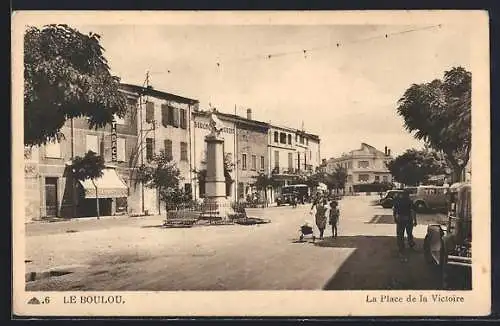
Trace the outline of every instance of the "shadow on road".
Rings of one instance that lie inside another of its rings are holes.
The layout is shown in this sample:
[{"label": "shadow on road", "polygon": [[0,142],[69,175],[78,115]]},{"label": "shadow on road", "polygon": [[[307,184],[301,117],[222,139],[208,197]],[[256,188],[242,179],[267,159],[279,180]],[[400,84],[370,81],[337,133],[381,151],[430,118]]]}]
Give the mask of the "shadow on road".
[{"label": "shadow on road", "polygon": [[[447,222],[447,218],[445,214],[417,214],[417,223],[425,225],[434,224],[442,224]],[[368,221],[364,224],[394,224],[394,218],[392,214],[376,214]]]},{"label": "shadow on road", "polygon": [[323,290],[380,290],[384,289],[401,290],[428,290],[440,288],[439,279],[424,261],[422,250],[422,240],[416,239],[417,245],[416,249],[408,252],[408,262],[402,262],[398,256],[395,237],[387,236],[351,236],[345,237],[341,236],[335,239],[330,238],[317,242],[315,246],[334,248],[356,248],[353,252],[324,286]]}]

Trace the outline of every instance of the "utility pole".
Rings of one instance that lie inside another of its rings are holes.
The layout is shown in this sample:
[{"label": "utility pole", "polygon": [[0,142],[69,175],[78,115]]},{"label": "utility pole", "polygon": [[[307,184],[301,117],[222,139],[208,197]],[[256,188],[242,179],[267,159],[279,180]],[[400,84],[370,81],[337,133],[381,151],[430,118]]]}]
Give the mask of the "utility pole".
[{"label": "utility pole", "polygon": [[[235,200],[237,203],[239,199],[238,188],[238,175],[239,163],[238,165],[239,158],[238,147],[238,143],[237,136],[238,138],[237,125],[237,121],[235,121],[234,136],[234,151],[235,175],[235,193],[234,191],[235,196]],[[237,107],[235,103],[234,111],[234,115],[237,116]]]},{"label": "utility pole", "polygon": [[72,116],[70,120],[71,138],[71,166],[72,172],[71,177],[72,181],[71,186],[72,184],[72,217],[75,218],[76,216],[76,185],[75,172],[73,168],[74,158],[74,125],[73,118]]},{"label": "utility pole", "polygon": [[[143,100],[141,95],[139,102],[140,106],[140,141],[141,147],[140,145],[141,155],[141,167],[145,166],[144,165],[144,149],[142,145],[144,141],[143,136]],[[144,191],[144,184],[142,180],[141,181],[141,204],[143,214],[145,211],[145,205],[144,200],[145,196]],[[145,92],[143,88],[143,94],[140,95],[145,94],[148,88],[149,82],[149,71],[147,71],[146,74],[146,90]]]}]

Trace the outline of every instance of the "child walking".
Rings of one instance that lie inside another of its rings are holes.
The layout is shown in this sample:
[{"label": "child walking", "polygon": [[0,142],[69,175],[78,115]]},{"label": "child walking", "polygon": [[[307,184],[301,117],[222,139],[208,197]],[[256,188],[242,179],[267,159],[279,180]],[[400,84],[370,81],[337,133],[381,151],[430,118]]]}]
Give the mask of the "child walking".
[{"label": "child walking", "polygon": [[338,202],[334,200],[330,203],[329,219],[329,223],[332,227],[332,237],[336,238],[338,229],[338,227],[337,229],[340,212],[338,206]]}]

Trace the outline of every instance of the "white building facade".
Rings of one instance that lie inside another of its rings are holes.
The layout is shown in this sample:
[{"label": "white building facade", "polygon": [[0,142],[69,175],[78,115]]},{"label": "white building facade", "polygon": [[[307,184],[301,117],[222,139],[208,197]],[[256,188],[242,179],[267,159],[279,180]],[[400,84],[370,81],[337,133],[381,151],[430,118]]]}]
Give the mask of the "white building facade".
[{"label": "white building facade", "polygon": [[392,183],[392,177],[386,165],[392,158],[390,154],[390,149],[385,148],[384,152],[380,151],[374,147],[363,142],[360,149],[353,150],[348,153],[344,154],[338,158],[332,158],[327,161],[327,167],[326,169],[328,173],[333,173],[338,165],[346,169],[347,173],[347,181],[345,187],[345,193],[362,192],[363,185],[382,183]]}]

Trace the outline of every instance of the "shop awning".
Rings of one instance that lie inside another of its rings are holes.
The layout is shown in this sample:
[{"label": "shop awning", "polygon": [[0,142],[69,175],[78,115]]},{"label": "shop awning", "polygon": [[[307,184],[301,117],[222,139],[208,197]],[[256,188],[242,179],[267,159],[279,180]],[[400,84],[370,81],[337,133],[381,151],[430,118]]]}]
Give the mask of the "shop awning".
[{"label": "shop awning", "polygon": [[111,168],[107,168],[103,170],[103,175],[99,178],[93,180],[89,179],[80,182],[84,190],[85,194],[85,198],[96,198],[96,186],[97,188],[97,194],[99,198],[113,198],[128,197],[128,188],[120,178],[115,170]]}]

